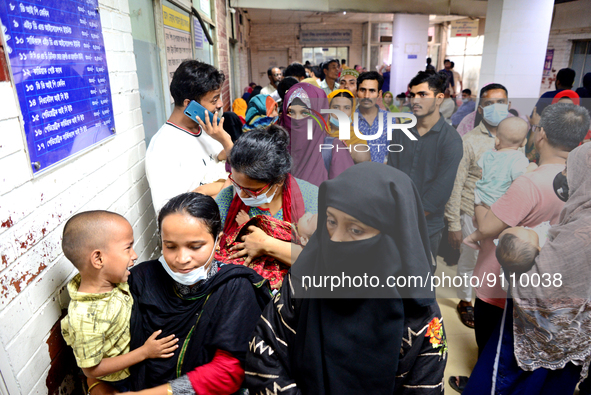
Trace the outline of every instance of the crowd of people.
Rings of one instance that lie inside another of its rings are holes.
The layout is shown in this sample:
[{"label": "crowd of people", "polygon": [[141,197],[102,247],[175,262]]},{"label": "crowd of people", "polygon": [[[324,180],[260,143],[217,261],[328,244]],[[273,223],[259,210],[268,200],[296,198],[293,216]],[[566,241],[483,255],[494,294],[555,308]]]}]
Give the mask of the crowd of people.
[{"label": "crowd of people", "polygon": [[[334,59],[315,66],[308,63],[268,68],[268,86],[251,85],[232,104],[232,111],[221,114],[223,74],[212,66],[191,59],[180,64],[173,77],[170,91],[175,103],[172,115],[151,140],[144,163],[157,218],[161,257],[134,266],[133,230],[125,218],[105,210],[76,213],[64,226],[63,251],[79,272],[68,286],[72,301],[61,329],[88,381],[90,395],[133,391],[142,394],[442,394],[448,349],[442,317],[433,288],[409,279],[428,279],[436,273],[438,252],[443,244],[459,252],[457,277],[496,278],[473,286],[470,280],[457,289],[460,321],[474,329],[479,357],[471,377],[451,377],[450,387],[469,394],[493,393],[518,394],[572,393],[578,382],[586,377],[591,359],[591,237],[591,174],[590,115],[573,90],[569,72],[559,74],[556,92],[545,94],[528,118],[511,113],[508,87],[495,83],[484,86],[475,101],[448,59],[443,70],[436,72],[430,62],[409,81],[407,92],[394,95],[389,88],[390,66],[370,72]],[[548,281],[542,288],[519,280],[523,275]],[[193,117],[184,110],[194,102],[202,108],[201,116]],[[376,278],[380,286],[355,284],[355,278]],[[388,134],[393,123],[414,125]],[[408,278],[410,283],[389,285],[390,278]],[[580,96],[591,92],[586,84]]]}]

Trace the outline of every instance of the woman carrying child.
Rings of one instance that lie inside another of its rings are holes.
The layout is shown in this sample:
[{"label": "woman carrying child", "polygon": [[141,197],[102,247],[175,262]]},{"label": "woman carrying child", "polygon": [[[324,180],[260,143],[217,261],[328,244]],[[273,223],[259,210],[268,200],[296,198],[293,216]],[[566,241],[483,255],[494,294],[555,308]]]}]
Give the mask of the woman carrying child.
[{"label": "woman carrying child", "polygon": [[266,281],[249,268],[236,265],[225,265],[214,259],[214,254],[221,232],[221,222],[218,208],[212,197],[190,192],[174,197],[159,211],[158,222],[162,244],[162,255],[159,259],[142,263],[133,269],[129,284],[135,302],[131,318],[131,349],[138,347],[157,329],[162,329],[162,336],[173,334],[179,339],[179,347],[170,359],[149,359],[131,368],[132,389],[137,390],[152,388],[145,393],[154,394],[200,394],[204,393],[233,394],[241,387],[244,375],[244,360],[251,334],[263,308],[271,298]]},{"label": "woman carrying child", "polygon": [[[272,124],[268,129],[256,129],[244,134],[236,143],[230,154],[231,173],[229,178],[234,185],[221,191],[216,199],[220,209],[223,232],[218,259],[251,267],[265,278],[269,280],[273,288],[279,288],[286,273],[301,251],[302,247],[292,241],[292,226],[298,223],[305,213],[316,214],[318,187],[310,183],[293,177],[290,173],[292,161],[288,151],[289,137],[284,129]],[[303,229],[297,229],[302,234]]]}]

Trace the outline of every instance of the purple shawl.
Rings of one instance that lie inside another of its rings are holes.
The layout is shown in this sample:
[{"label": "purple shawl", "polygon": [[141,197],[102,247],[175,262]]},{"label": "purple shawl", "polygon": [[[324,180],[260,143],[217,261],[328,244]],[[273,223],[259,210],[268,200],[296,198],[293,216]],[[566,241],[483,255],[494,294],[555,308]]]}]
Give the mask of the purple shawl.
[{"label": "purple shawl", "polygon": [[286,129],[290,136],[290,144],[289,149],[293,160],[292,171],[292,176],[309,182],[318,186],[324,181],[334,178],[354,164],[345,144],[336,138],[333,142],[332,158],[330,172],[326,170],[320,149],[327,134],[324,125],[327,120],[327,114],[317,122],[312,120],[313,130],[312,140],[307,140],[307,126],[308,118],[297,120],[293,119],[287,115],[287,110],[293,101],[298,98],[308,106],[313,112],[315,117],[320,117],[320,110],[329,108],[328,99],[323,90],[307,83],[298,83],[287,92],[283,101],[283,110],[278,124]]}]

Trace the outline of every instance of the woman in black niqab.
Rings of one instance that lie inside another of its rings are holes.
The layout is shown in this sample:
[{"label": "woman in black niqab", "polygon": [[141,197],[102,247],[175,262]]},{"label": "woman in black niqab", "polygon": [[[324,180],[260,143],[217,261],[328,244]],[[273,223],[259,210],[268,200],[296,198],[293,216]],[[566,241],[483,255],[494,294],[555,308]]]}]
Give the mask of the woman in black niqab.
[{"label": "woman in black niqab", "polygon": [[[290,270],[280,294],[265,310],[256,328],[246,362],[246,387],[256,393],[282,388],[285,394],[394,394],[402,383],[396,379],[405,328],[405,309],[410,309],[412,318],[428,324],[436,304],[434,292],[428,287],[431,266],[428,233],[420,197],[414,185],[404,173],[382,164],[362,163],[350,168],[334,179],[320,185],[317,230]],[[366,239],[344,242],[332,241],[327,228],[327,207],[338,210],[379,231],[377,235]],[[418,283],[397,288],[392,280],[401,276],[406,279],[414,277]],[[352,284],[331,289],[332,278],[342,278],[352,278]],[[368,280],[359,288],[353,278],[362,279],[365,274]],[[413,367],[414,363],[407,360],[404,365]],[[318,286],[327,277],[329,284]],[[428,334],[426,326],[422,335]]]}]

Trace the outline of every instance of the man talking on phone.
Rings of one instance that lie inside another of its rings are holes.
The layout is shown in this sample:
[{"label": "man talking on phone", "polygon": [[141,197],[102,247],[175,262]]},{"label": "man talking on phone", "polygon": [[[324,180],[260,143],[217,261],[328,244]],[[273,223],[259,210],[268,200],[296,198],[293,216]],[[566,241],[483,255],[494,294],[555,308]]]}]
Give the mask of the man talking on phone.
[{"label": "man talking on phone", "polygon": [[[181,63],[175,72],[170,87],[170,92],[174,100],[174,109],[169,119],[152,138],[146,152],[145,165],[146,175],[151,191],[154,208],[157,214],[162,206],[171,198],[186,192],[195,191],[214,196],[222,189],[227,178],[225,167],[225,161],[233,145],[231,137],[223,128],[224,118],[218,119],[218,112],[222,107],[221,89],[225,78],[224,74],[211,65],[194,60],[188,60]],[[192,108],[197,107],[201,109],[203,117],[196,116],[192,118],[184,112],[193,100]],[[213,112],[213,119],[209,116]]]}]

